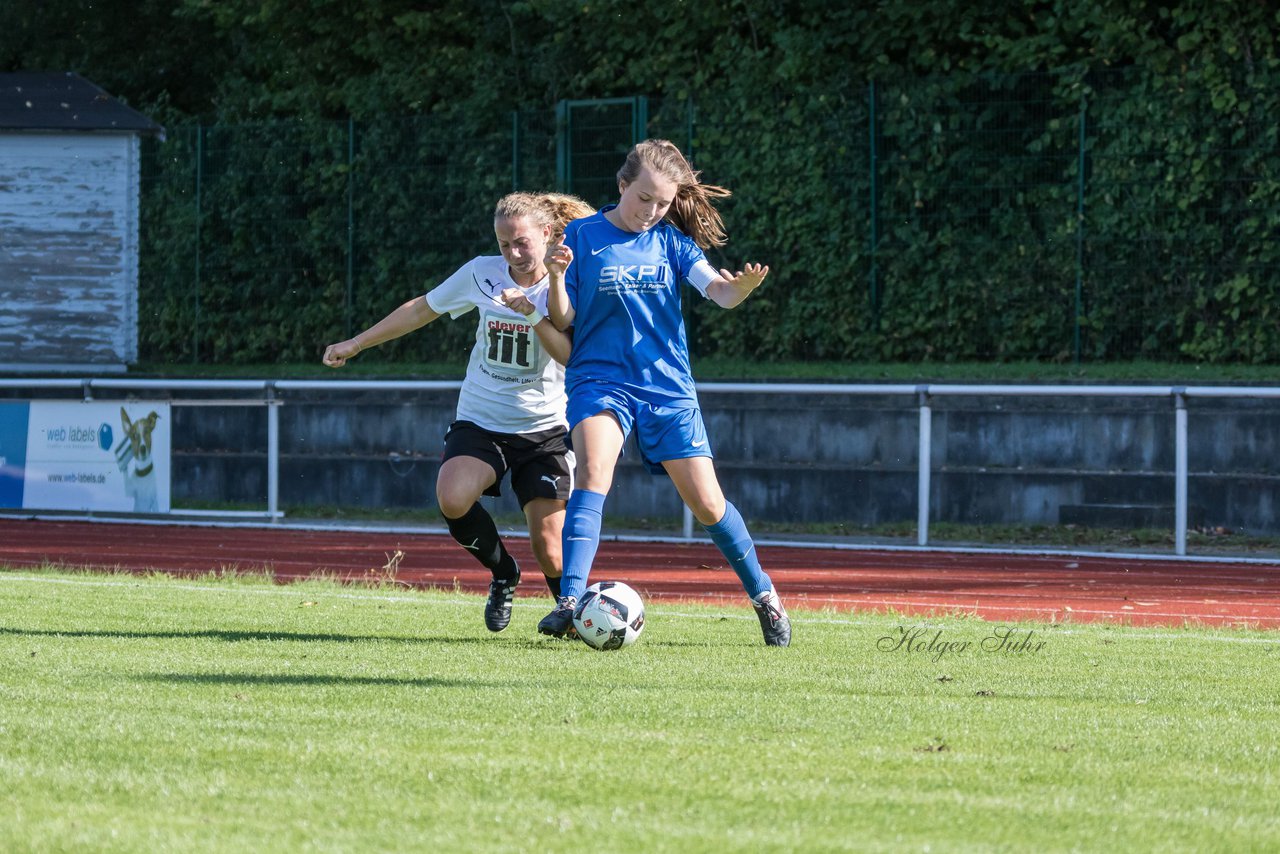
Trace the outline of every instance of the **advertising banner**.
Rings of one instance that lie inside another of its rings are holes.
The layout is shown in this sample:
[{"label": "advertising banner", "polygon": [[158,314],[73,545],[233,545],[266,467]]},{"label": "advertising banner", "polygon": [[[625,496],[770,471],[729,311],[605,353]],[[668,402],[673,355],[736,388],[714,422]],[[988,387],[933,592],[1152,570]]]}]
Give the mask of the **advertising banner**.
[{"label": "advertising banner", "polygon": [[[171,405],[161,402],[33,402],[21,405],[28,408],[22,458],[21,508],[152,513],[168,513],[170,508]],[[7,456],[5,417],[17,418],[0,407],[0,456]],[[0,506],[4,506],[10,466],[6,464],[0,482]]]},{"label": "advertising banner", "polygon": [[0,402],[0,508],[22,508],[22,503],[28,417],[28,404],[24,402]]}]

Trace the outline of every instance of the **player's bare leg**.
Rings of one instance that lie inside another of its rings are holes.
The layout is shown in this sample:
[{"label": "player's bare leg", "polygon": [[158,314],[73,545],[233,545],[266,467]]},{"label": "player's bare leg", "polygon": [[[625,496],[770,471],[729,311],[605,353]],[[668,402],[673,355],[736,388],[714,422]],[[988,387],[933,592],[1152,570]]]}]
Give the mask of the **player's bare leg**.
[{"label": "player's bare leg", "polygon": [[531,547],[554,599],[559,599],[562,568],[562,532],[564,523],[566,502],[558,499],[548,498],[537,498],[526,503],[524,510],[529,530]]}]

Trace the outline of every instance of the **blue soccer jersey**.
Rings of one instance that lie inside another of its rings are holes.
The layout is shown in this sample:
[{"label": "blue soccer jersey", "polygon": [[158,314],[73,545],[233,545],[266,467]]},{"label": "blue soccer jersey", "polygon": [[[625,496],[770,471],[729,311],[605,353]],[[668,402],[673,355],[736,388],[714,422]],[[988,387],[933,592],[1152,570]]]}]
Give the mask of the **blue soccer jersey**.
[{"label": "blue soccer jersey", "polygon": [[623,387],[640,400],[663,406],[697,405],[681,308],[680,285],[705,255],[693,240],[665,221],[639,234],[616,228],[603,214],[614,206],[607,206],[594,215],[569,223],[563,239],[575,256],[565,275],[567,294],[575,312],[572,353],[566,368],[566,385],[570,396],[581,384],[600,381]]}]

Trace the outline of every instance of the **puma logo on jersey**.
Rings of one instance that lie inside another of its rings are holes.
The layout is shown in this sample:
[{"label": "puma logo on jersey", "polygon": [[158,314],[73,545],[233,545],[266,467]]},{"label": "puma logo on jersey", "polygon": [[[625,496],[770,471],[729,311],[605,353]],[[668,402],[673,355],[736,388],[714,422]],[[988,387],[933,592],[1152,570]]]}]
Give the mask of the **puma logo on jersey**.
[{"label": "puma logo on jersey", "polygon": [[600,284],[623,283],[654,281],[665,281],[665,275],[659,275],[665,271],[665,267],[658,265],[633,265],[607,265],[601,268]]},{"label": "puma logo on jersey", "polygon": [[477,277],[475,273],[471,273],[472,277],[473,283],[478,291],[487,299],[497,303],[502,304],[497,296],[503,288],[503,284],[501,280],[495,284],[490,278],[484,278],[482,284],[481,279]]}]

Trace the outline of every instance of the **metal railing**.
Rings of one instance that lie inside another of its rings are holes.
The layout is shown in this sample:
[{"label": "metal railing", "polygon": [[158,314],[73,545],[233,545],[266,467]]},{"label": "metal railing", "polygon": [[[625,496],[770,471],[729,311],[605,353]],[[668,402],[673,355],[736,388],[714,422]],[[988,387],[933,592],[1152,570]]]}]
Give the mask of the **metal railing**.
[{"label": "metal railing", "polygon": [[[1174,474],[1175,554],[1187,554],[1188,482],[1187,400],[1191,398],[1233,398],[1280,399],[1280,387],[1255,387],[1148,385],[978,385],[956,384],[803,384],[699,383],[699,395],[740,393],[801,395],[908,396],[916,398],[919,427],[917,470],[917,546],[929,545],[933,398],[994,396],[1051,397],[1168,398],[1175,418],[1175,470]],[[173,515],[239,516],[255,515],[277,522],[282,516],[279,510],[279,408],[284,402],[277,393],[292,391],[446,391],[460,389],[460,381],[232,380],[154,380],[113,378],[0,379],[0,388],[31,390],[80,390],[85,401],[93,401],[94,391],[127,390],[138,392],[221,392],[222,398],[168,399],[171,406],[267,406],[267,505],[266,512],[171,509]],[[683,519],[683,538],[693,540],[693,517],[686,506]]]}]

